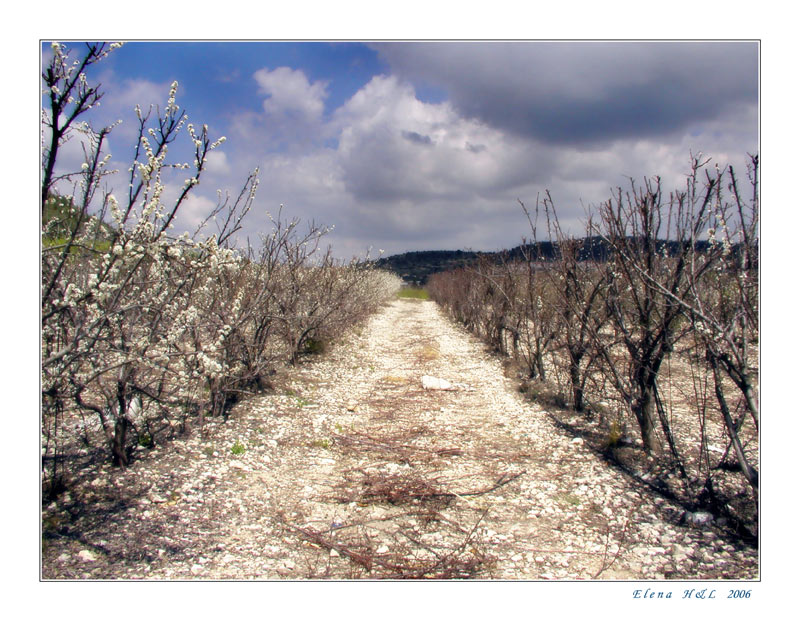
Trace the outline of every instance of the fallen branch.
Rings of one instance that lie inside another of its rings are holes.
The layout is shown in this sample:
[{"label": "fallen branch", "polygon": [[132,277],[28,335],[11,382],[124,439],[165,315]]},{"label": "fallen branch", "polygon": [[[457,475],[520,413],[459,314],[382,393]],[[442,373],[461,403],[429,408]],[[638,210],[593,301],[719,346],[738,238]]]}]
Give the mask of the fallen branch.
[{"label": "fallen branch", "polygon": [[436,480],[428,480],[418,475],[383,475],[379,473],[371,473],[358,469],[364,478],[361,482],[361,491],[338,496],[336,500],[340,502],[354,502],[385,501],[394,505],[399,505],[415,501],[448,500],[488,494],[513,481],[528,472],[524,470],[515,474],[504,474],[490,487],[471,491],[459,492],[444,491],[440,489]]},{"label": "fallen branch", "polygon": [[506,474],[502,475],[492,487],[474,492],[465,492],[457,494],[459,496],[476,496],[489,493],[505,485],[527,473],[527,469],[513,475]]},{"label": "fallen branch", "polygon": [[608,560],[609,544],[611,528],[608,523],[606,527],[606,538],[604,551],[600,569],[597,572],[593,577],[593,579],[597,579],[601,574],[612,566],[616,562],[620,555],[623,547],[623,544],[634,508],[627,515],[622,529],[620,535],[616,551],[610,561]]},{"label": "fallen branch", "polygon": [[408,540],[425,550],[436,558],[431,562],[420,561],[406,558],[397,554],[391,556],[378,554],[369,546],[361,546],[361,550],[355,546],[333,541],[330,530],[323,531],[295,526],[280,518],[285,527],[299,535],[305,540],[325,550],[333,551],[371,573],[376,567],[388,573],[385,577],[399,579],[454,579],[474,577],[482,565],[487,562],[488,557],[476,550],[472,551],[473,556],[469,558],[462,557],[468,546],[472,541],[479,526],[488,511],[484,511],[458,546],[445,554],[441,554],[431,546],[424,544],[408,533],[401,532]]}]

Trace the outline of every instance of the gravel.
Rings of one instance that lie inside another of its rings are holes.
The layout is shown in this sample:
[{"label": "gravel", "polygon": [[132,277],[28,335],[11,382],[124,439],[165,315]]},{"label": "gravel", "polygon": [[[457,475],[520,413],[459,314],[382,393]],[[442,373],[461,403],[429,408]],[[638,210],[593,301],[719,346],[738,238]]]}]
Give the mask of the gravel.
[{"label": "gravel", "polygon": [[[227,420],[212,420],[204,429],[141,453],[125,472],[106,467],[43,508],[43,579],[257,580],[443,578],[551,580],[758,579],[758,550],[729,538],[707,515],[682,521],[683,510],[603,461],[584,444],[555,426],[544,408],[523,398],[496,359],[477,340],[447,320],[432,301],[395,300],[357,331],[344,336],[321,357],[314,357],[276,376],[274,390],[238,402]],[[423,375],[446,381],[449,390],[424,390]]]}]

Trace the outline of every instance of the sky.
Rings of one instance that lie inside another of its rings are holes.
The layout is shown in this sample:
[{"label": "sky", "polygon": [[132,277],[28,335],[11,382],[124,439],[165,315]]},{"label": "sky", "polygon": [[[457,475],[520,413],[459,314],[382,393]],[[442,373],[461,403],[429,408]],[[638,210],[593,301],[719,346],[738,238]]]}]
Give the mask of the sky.
[{"label": "sky", "polygon": [[[209,159],[208,169],[177,221],[177,228],[191,230],[217,204],[218,189],[236,196],[249,172],[258,167],[260,183],[256,202],[240,237],[254,239],[271,229],[267,212],[308,222],[334,227],[326,239],[340,258],[435,249],[494,250],[513,247],[532,235],[519,201],[532,209],[549,190],[564,226],[578,236],[592,207],[609,198],[613,188],[659,174],[667,190],[683,188],[691,154],[703,153],[721,166],[732,164],[744,179],[746,155],[759,150],[759,43],[744,41],[600,41],[244,42],[127,42],[98,65],[90,78],[102,83],[103,104],[85,117],[96,127],[121,118],[107,145],[115,167],[125,171],[131,162],[136,126],[133,107],[165,106],[171,82],[178,81],[177,102],[195,125],[208,124],[211,137],[227,139]],[[75,141],[64,154],[63,166],[79,167],[82,155]],[[184,178],[169,181],[166,196],[175,196]],[[184,155],[177,142],[170,154],[176,162]],[[49,42],[42,42],[42,62],[49,60]],[[111,189],[127,187],[119,178]],[[80,42],[63,42],[78,51]]]}]

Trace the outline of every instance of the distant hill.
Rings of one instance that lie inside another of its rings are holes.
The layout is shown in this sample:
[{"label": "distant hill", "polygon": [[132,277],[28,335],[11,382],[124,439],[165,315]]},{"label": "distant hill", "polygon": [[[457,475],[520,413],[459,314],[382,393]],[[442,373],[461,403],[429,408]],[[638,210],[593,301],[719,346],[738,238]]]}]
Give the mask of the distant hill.
[{"label": "distant hill", "polygon": [[440,250],[410,252],[384,257],[376,261],[376,266],[391,271],[401,277],[406,283],[416,285],[424,285],[431,274],[446,271],[474,263],[481,256],[495,253],[486,253],[458,250],[452,251]]},{"label": "distant hill", "polygon": [[[512,249],[492,252],[464,250],[433,250],[408,252],[382,258],[376,261],[376,266],[391,271],[401,277],[405,282],[415,285],[424,285],[431,274],[446,271],[473,264],[481,258],[496,262],[521,260],[534,255],[541,260],[552,260],[556,255],[557,245],[549,241],[516,246]],[[591,257],[602,259],[606,255],[604,243],[598,238],[588,238],[584,240],[584,247],[580,253],[581,260]]]},{"label": "distant hill", "polygon": [[[482,258],[497,262],[521,260],[532,256],[543,261],[553,260],[557,255],[557,243],[546,241],[533,244],[520,245],[507,250],[487,252],[464,250],[433,250],[408,252],[381,258],[375,262],[377,267],[389,270],[402,278],[406,283],[421,286],[425,284],[430,275],[473,264]],[[608,255],[607,243],[599,237],[588,237],[581,240],[582,244],[578,257],[580,261],[591,259],[603,261]],[[659,241],[659,247],[667,246],[669,254],[674,254],[678,249],[678,243],[674,241]],[[708,249],[708,242],[698,241],[698,249],[702,251]]]}]

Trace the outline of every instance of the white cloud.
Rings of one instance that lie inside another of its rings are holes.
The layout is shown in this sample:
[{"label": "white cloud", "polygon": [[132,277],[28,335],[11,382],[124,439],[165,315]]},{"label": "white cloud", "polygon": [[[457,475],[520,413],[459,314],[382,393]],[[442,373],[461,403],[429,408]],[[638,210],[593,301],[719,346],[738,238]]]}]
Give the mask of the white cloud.
[{"label": "white cloud", "polygon": [[206,172],[211,175],[227,175],[231,173],[231,168],[226,153],[217,149],[217,150],[210,152],[206,157]]},{"label": "white cloud", "polygon": [[[185,230],[193,233],[204,219],[210,214],[216,205],[214,201],[207,197],[199,193],[191,192],[180,206],[174,225],[176,232],[179,233]],[[172,186],[165,189],[165,194],[174,195],[176,198],[179,190],[178,186]],[[211,234],[215,232],[213,227],[204,233]]]},{"label": "white cloud", "polygon": [[290,152],[300,155],[307,153],[322,144],[330,135],[324,118],[325,102],[328,95],[325,81],[310,82],[303,71],[284,67],[273,69],[262,68],[253,74],[256,85],[254,96],[264,98],[261,104],[261,111],[241,110],[231,119],[228,137],[238,139],[239,143],[252,145],[258,153],[271,152]]},{"label": "white cloud", "polygon": [[[134,111],[136,104],[140,107],[143,115],[148,114],[152,105],[151,122],[156,116],[157,112],[156,108],[164,109],[169,93],[170,84],[166,83],[158,83],[141,79],[126,79],[119,83],[111,73],[104,73],[101,79],[106,93],[102,100],[99,115],[107,125],[121,118],[124,122],[114,130],[113,136],[127,145],[133,145],[139,130],[139,126]],[[180,89],[178,95],[178,103],[180,104]]]},{"label": "white cloud", "polygon": [[502,189],[509,190],[529,180],[531,176],[530,163],[537,160],[533,143],[512,137],[475,120],[462,118],[449,103],[432,104],[419,101],[410,85],[399,82],[395,77],[375,77],[335,114],[335,122],[340,128],[338,156],[347,188],[357,199],[379,201],[397,199],[430,200],[462,200]]},{"label": "white cloud", "polygon": [[279,67],[273,70],[264,68],[257,71],[254,76],[259,88],[258,93],[268,96],[263,103],[263,108],[268,117],[278,117],[282,119],[294,119],[300,122],[309,123],[318,121],[322,116],[324,109],[324,101],[327,96],[326,83],[318,81],[311,84],[302,70],[294,70],[288,67]]}]

